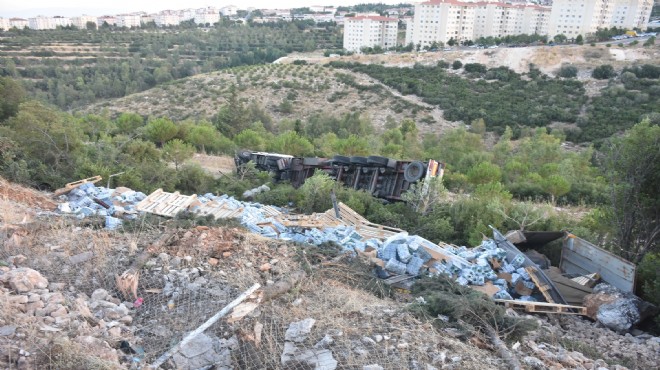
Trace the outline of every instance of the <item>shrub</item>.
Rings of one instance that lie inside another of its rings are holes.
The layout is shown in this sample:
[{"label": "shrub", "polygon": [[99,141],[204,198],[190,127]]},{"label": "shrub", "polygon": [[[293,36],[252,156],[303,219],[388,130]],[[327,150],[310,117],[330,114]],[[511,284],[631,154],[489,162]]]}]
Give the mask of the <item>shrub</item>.
[{"label": "shrub", "polygon": [[[508,342],[513,342],[523,337],[527,332],[537,329],[536,321],[532,319],[523,319],[506,315],[503,307],[499,306],[491,299],[482,293],[467,287],[461,286],[445,277],[424,278],[413,285],[413,295],[424,298],[425,303],[413,308],[418,312],[434,318],[444,314],[450,319],[446,325],[456,327],[468,333],[472,333],[476,331],[495,331]],[[442,325],[440,320],[434,320],[434,323]]]},{"label": "shrub", "polygon": [[567,78],[574,78],[576,77],[578,72],[578,68],[572,65],[567,64],[563,64],[558,71],[557,74],[558,77]]},{"label": "shrub", "polygon": [[611,65],[607,64],[596,67],[593,71],[592,76],[593,78],[602,80],[604,79],[608,79],[616,76],[616,73]]},{"label": "shrub", "polygon": [[463,67],[463,63],[459,60],[455,60],[452,64],[452,69],[457,70]]},{"label": "shrub", "polygon": [[487,71],[487,67],[485,65],[478,63],[468,63],[464,65],[464,70],[469,73],[484,73]]}]

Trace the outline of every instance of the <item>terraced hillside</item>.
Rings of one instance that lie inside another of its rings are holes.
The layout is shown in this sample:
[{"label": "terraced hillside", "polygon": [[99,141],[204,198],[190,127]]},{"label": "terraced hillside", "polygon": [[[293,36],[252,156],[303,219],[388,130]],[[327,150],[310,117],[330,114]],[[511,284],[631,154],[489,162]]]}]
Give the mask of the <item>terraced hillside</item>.
[{"label": "terraced hillside", "polygon": [[87,113],[97,113],[106,111],[113,115],[123,112],[134,112],[145,116],[168,117],[174,120],[212,118],[231,95],[231,87],[236,86],[238,98],[246,102],[255,102],[274,118],[275,122],[285,119],[305,119],[316,114],[339,115],[346,113],[358,113],[369,118],[376,127],[383,127],[389,119],[398,122],[405,118],[414,118],[422,132],[437,131],[460,124],[446,122],[442,117],[442,111],[423,102],[415,96],[403,96],[366,75],[319,65],[271,64],[255,66],[243,66],[182,79],[136,94],[95,104],[82,110]]}]

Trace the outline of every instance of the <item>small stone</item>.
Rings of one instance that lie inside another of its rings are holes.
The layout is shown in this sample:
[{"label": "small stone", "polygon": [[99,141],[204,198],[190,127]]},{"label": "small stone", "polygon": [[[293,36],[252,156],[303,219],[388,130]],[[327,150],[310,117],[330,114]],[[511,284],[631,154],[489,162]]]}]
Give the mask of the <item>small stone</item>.
[{"label": "small stone", "polygon": [[223,258],[227,258],[231,256],[232,254],[231,252],[227,251],[225,252],[223,252],[222,255]]},{"label": "small stone", "polygon": [[315,319],[309,318],[304,320],[296,322],[291,323],[285,333],[285,340],[288,341],[298,342],[302,342],[306,339],[312,328],[315,323]]},{"label": "small stone", "polygon": [[10,336],[14,334],[16,330],[16,326],[8,325],[6,326],[4,326],[0,327],[0,336]]},{"label": "small stone", "polygon": [[270,280],[266,280],[266,285],[273,285],[274,283],[274,281],[269,279]]},{"label": "small stone", "polygon": [[41,300],[41,296],[38,294],[30,294],[28,298],[28,303],[36,302]]},{"label": "small stone", "polygon": [[384,336],[376,334],[378,335],[374,335],[374,340],[378,343],[380,343],[383,339],[383,337]]},{"label": "small stone", "polygon": [[363,366],[363,370],[383,370],[385,369],[381,366],[377,364],[370,364],[372,365],[367,365]]},{"label": "small stone", "polygon": [[268,262],[272,265],[274,265],[280,261],[277,259],[272,259]]},{"label": "small stone", "polygon": [[374,346],[376,345],[376,342],[371,338],[366,336],[361,339],[362,341],[365,345]]},{"label": "small stone", "polygon": [[267,263],[265,263],[259,267],[260,272],[261,271],[265,271],[263,272],[270,270],[271,268],[271,264]]},{"label": "small stone", "polygon": [[209,258],[208,261],[209,265],[213,266],[217,266],[219,262],[220,261],[216,258]]},{"label": "small stone", "polygon": [[244,265],[249,268],[253,266],[253,263],[249,262],[248,262]]},{"label": "small stone", "polygon": [[453,363],[457,363],[461,361],[462,359],[462,357],[460,356],[455,356],[451,358],[451,360]]},{"label": "small stone", "polygon": [[108,331],[108,334],[112,337],[119,337],[121,334],[121,328],[117,326],[117,327],[110,328]]},{"label": "small stone", "polygon": [[119,319],[119,322],[123,323],[121,324],[129,325],[131,324],[133,320],[132,316],[128,315],[125,316]]},{"label": "small stone", "polygon": [[104,289],[97,289],[92,293],[91,298],[93,300],[103,300],[108,296],[108,292]]},{"label": "small stone", "polygon": [[186,263],[188,263],[192,262],[192,257],[190,256],[186,256],[183,258]]},{"label": "small stone", "polygon": [[50,316],[55,318],[62,317],[66,315],[67,315],[67,311],[66,307],[62,306],[59,307],[59,308],[55,310],[50,313]]},{"label": "small stone", "polygon": [[399,349],[407,349],[409,346],[410,345],[406,342],[402,342],[398,343],[396,347]]}]

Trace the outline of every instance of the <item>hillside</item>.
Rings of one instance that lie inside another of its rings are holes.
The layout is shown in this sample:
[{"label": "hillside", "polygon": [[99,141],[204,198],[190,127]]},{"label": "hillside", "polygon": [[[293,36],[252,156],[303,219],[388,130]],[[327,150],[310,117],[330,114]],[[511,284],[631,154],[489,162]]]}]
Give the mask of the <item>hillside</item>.
[{"label": "hillside", "polygon": [[112,116],[122,112],[134,112],[145,116],[168,117],[175,120],[192,119],[210,119],[228,99],[231,85],[236,85],[239,99],[255,103],[266,110],[277,122],[283,119],[304,120],[313,115],[338,115],[357,112],[370,118],[375,127],[383,127],[389,117],[398,122],[405,118],[411,118],[427,124],[419,126],[422,132],[438,132],[449,127],[455,127],[456,123],[449,123],[442,118],[442,112],[421,101],[414,96],[403,96],[363,74],[314,65],[271,64],[267,65],[236,67],[226,70],[194,76],[156,87],[144,92],[95,104],[86,108],[81,112],[97,114],[107,110]]},{"label": "hillside", "polygon": [[[181,79],[121,98],[108,100],[80,109],[86,114],[107,111],[112,117],[121,112],[134,112],[144,116],[169,117],[175,120],[192,119],[211,119],[230,96],[230,86],[237,85],[238,98],[263,108],[277,122],[283,119],[304,121],[316,114],[335,115],[357,112],[369,118],[377,128],[383,128],[388,120],[398,122],[407,117],[417,121],[421,133],[439,132],[483,117],[490,129],[501,132],[506,125],[564,127],[571,141],[591,141],[611,135],[617,127],[627,127],[652,111],[655,81],[649,80],[640,85],[629,80],[621,81],[628,91],[622,90],[610,81],[591,78],[592,69],[605,64],[612,65],[616,74],[634,65],[657,64],[660,54],[658,46],[627,45],[623,47],[599,45],[593,46],[555,46],[485,49],[463,49],[449,52],[366,55],[327,58],[316,54],[293,54],[268,65],[243,66]],[[438,63],[450,64],[457,59],[466,64],[482,65],[493,71],[492,76],[449,68],[433,69]],[[562,64],[577,68],[576,79],[554,79]],[[335,61],[349,63],[356,62],[373,68],[333,68],[326,64]],[[529,81],[530,64],[542,73],[541,80]],[[419,70],[415,73],[397,73],[397,68],[414,67]],[[612,98],[622,103],[628,100],[636,104],[624,104],[613,111]],[[387,71],[372,73],[374,68],[386,67]]]},{"label": "hillside", "polygon": [[[116,231],[97,228],[93,218],[85,221],[52,212],[51,194],[39,193],[0,179],[3,214],[26,215],[21,219],[0,217],[0,296],[5,303],[0,311],[0,365],[4,368],[81,368],[110,369],[146,367],[253,284],[260,283],[264,288],[174,353],[164,368],[194,369],[214,365],[219,368],[264,369],[298,369],[319,368],[396,369],[500,369],[507,366],[485,334],[471,329],[465,322],[453,323],[443,314],[431,317],[420,314],[420,308],[433,303],[407,294],[394,294],[371,273],[368,264],[335,247],[321,247],[261,237],[242,228],[204,219],[170,219],[144,216]],[[520,313],[507,309],[508,320],[526,319],[539,325],[537,329],[504,345],[507,351],[527,369],[572,368],[648,369],[657,362],[660,339],[644,333],[622,336],[580,317]],[[123,294],[118,276],[136,276],[137,301],[129,290]],[[496,312],[484,311],[478,314],[487,319]],[[500,334],[505,341],[512,332]],[[455,308],[443,312],[453,316]]]}]

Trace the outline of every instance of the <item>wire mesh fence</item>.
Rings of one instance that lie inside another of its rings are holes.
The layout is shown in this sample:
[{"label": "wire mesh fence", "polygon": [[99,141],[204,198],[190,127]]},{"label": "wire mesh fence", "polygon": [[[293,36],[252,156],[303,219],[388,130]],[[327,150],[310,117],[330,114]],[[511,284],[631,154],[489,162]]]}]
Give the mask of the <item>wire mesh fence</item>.
[{"label": "wire mesh fence", "polygon": [[[420,321],[390,300],[377,297],[373,288],[382,288],[368,270],[360,271],[339,263],[331,263],[324,267],[317,263],[328,259],[320,250],[259,237],[240,230],[220,227],[188,227],[165,231],[158,225],[146,225],[130,230],[109,231],[60,219],[47,218],[33,222],[31,226],[3,230],[0,260],[7,262],[0,276],[3,306],[0,315],[0,365],[9,368],[146,368],[254,283],[264,285],[261,295],[253,295],[241,313],[219,320],[172,355],[161,367],[167,369],[380,369],[424,368],[440,361],[446,351],[431,326]],[[276,295],[268,296],[268,291],[297,272],[301,276]],[[137,276],[136,290],[122,288],[117,280],[127,273]],[[14,280],[30,281],[31,269],[46,282],[17,288]]]}]

